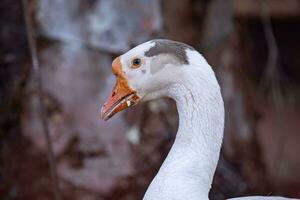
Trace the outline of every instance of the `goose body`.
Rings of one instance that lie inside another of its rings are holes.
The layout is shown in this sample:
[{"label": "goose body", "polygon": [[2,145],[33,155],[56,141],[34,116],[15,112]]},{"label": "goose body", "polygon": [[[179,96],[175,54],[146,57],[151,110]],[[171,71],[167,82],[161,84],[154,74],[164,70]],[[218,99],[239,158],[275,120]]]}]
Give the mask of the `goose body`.
[{"label": "goose body", "polygon": [[[116,77],[116,84],[111,95],[102,108],[101,115],[104,120],[108,119],[118,112],[137,103],[142,100],[149,100],[161,97],[169,97],[174,99],[176,103],[179,117],[179,125],[175,141],[167,157],[145,193],[143,200],[208,200],[208,194],[210,190],[219,157],[223,137],[224,121],[224,106],[218,82],[212,69],[203,57],[193,48],[185,44],[169,40],[153,40],[142,44],[132,49],[126,53],[115,59],[112,65],[112,70]],[[281,197],[266,197],[255,196],[251,197],[235,198],[235,200],[286,199]]]}]

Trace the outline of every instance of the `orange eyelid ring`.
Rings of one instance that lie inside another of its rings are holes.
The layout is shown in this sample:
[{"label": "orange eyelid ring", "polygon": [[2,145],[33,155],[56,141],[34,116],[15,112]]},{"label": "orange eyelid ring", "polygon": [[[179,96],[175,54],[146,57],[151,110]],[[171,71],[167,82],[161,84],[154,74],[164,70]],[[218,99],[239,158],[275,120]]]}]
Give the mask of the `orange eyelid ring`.
[{"label": "orange eyelid ring", "polygon": [[122,72],[122,68],[119,56],[118,58],[117,58],[113,61],[112,66],[112,70],[113,74],[116,76],[116,82],[111,94],[107,100],[103,105],[101,109],[101,117],[103,120],[107,120],[113,116],[115,114],[127,108],[137,104],[140,99],[140,97],[138,96],[136,91],[134,90],[129,86],[127,81]]},{"label": "orange eyelid ring", "polygon": [[131,61],[131,68],[135,69],[140,67],[144,62],[144,60],[143,59],[138,57],[134,57]]}]

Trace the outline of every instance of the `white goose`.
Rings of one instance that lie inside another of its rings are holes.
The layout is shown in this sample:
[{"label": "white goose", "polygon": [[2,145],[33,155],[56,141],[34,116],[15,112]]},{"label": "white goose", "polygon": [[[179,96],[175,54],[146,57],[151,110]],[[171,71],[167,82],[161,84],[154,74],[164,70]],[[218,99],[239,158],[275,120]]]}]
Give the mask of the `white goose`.
[{"label": "white goose", "polygon": [[[185,44],[169,40],[152,40],[136,47],[115,59],[112,64],[112,70],[116,78],[116,83],[111,95],[107,101],[102,107],[101,114],[102,119],[107,120],[116,113],[126,108],[136,104],[141,100],[149,100],[165,96],[172,98],[176,101],[179,117],[179,126],[175,141],[167,157],[163,163],[159,171],[149,186],[143,199],[146,200],[208,200],[208,194],[210,190],[218,160],[223,137],[224,121],[224,106],[218,82],[212,69],[203,57],[195,50],[191,47]],[[287,199],[280,197],[264,197],[257,196],[253,197],[235,198],[237,199]]]}]

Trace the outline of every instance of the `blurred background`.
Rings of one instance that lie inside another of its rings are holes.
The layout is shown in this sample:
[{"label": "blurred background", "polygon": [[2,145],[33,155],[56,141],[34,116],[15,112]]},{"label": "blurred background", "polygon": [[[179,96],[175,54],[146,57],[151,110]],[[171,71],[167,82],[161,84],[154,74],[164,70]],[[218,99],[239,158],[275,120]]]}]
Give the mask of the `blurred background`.
[{"label": "blurred background", "polygon": [[[33,33],[36,39],[41,70],[39,74],[34,74],[28,45],[22,0],[0,0],[0,36],[1,40],[0,59],[0,199],[6,200],[19,199],[24,200],[31,199],[48,200],[55,199],[52,188],[59,187],[62,199],[83,200],[136,200],[141,199],[147,187],[159,168],[171,146],[177,130],[178,118],[175,104],[172,100],[166,99],[141,104],[116,116],[107,123],[100,120],[100,108],[110,92],[114,82],[111,72],[112,59],[140,43],[155,38],[167,38],[190,44],[205,56],[216,72],[221,87],[226,109],[226,119],[225,136],[220,159],[210,194],[210,199],[217,200],[246,195],[281,195],[300,198],[300,19],[300,0],[294,0],[141,0],[32,0],[27,4],[33,26]],[[48,158],[49,150],[45,136],[43,122],[47,119],[56,165],[58,184],[51,180]],[[42,115],[39,96],[43,94],[46,112],[46,118]],[[40,76],[43,87],[40,91],[35,76]]]}]

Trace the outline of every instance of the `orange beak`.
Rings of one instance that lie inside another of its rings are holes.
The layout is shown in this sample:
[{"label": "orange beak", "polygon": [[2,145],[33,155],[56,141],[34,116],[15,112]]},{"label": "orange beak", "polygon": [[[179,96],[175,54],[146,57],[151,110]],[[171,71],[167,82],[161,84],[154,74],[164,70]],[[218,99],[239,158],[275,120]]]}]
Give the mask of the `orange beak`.
[{"label": "orange beak", "polygon": [[107,101],[106,101],[102,107],[101,112],[101,118],[106,121],[110,118],[115,114],[133,105],[136,105],[139,100],[140,99],[136,93],[133,89],[129,87],[128,83],[122,72],[122,68],[119,56],[113,61],[112,66],[112,71],[113,73],[116,77],[116,82],[111,94]]}]

